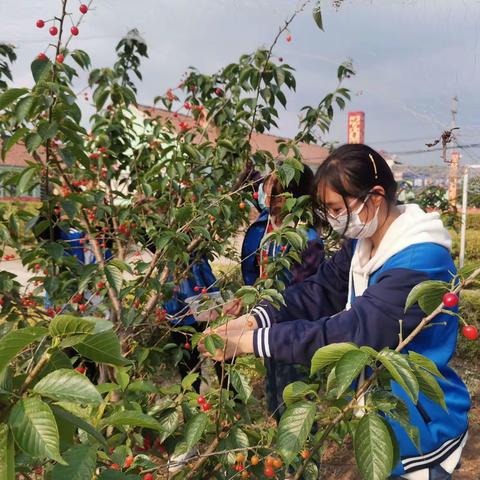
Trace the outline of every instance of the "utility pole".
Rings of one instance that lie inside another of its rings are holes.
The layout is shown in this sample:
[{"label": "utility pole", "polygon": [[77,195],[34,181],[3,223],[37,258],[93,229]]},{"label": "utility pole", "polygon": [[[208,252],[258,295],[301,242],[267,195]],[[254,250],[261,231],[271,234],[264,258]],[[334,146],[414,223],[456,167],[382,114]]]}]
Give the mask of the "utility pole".
[{"label": "utility pole", "polygon": [[[459,160],[460,156],[458,152],[452,150],[451,156],[449,172],[448,191],[448,200],[452,208],[456,209],[457,197],[457,190],[458,176]],[[452,119],[451,128],[452,129],[456,128],[456,117],[458,110],[458,98],[456,94],[452,99],[451,110]]]}]

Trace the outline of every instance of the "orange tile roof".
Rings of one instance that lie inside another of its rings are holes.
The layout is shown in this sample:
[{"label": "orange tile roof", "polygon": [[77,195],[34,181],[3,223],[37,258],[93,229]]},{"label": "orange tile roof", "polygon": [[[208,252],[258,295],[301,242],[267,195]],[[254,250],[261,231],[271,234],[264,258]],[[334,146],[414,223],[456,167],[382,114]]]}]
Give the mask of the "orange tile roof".
[{"label": "orange tile roof", "polygon": [[[259,150],[265,150],[271,153],[274,157],[278,157],[277,141],[286,138],[268,134],[253,133],[251,140],[251,144],[254,151]],[[300,143],[299,147],[305,162],[309,165],[315,167],[322,163],[328,154],[328,149],[315,144],[310,144]],[[159,116],[165,121],[170,120],[174,126],[179,130],[178,123],[183,121],[187,123],[192,122],[192,118],[178,113],[176,118],[173,112],[149,106],[139,105],[140,110],[152,116]],[[32,159],[31,155],[29,154],[24,146],[20,144],[15,144],[7,154],[3,164],[9,166],[14,166],[23,167],[27,165],[27,161]],[[215,127],[208,128],[207,134],[210,141],[214,141],[217,135]]]},{"label": "orange tile roof", "polygon": [[[274,157],[278,157],[278,140],[286,139],[286,137],[281,137],[270,134],[253,133],[251,140],[251,144],[253,151],[260,150],[265,150],[271,153]],[[139,109],[145,113],[153,117],[159,117],[165,121],[171,121],[176,129],[181,130],[178,126],[179,122],[193,123],[193,118],[182,114],[177,114],[163,109],[144,105],[139,105]],[[306,164],[313,166],[319,166],[328,155],[328,149],[315,144],[310,144],[300,143],[299,147]],[[215,127],[208,128],[208,136],[209,140],[214,141],[217,135]]]}]

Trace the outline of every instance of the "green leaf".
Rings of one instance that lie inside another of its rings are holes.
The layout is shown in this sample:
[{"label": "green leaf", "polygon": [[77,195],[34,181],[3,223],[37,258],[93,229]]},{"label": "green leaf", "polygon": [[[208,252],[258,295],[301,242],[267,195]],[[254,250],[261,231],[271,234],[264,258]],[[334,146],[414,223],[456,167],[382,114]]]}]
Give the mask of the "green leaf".
[{"label": "green leaf", "polygon": [[70,412],[56,405],[51,406],[53,412],[55,416],[60,418],[66,421],[89,434],[93,438],[104,446],[108,448],[108,444],[102,434],[86,421]]},{"label": "green leaf", "polygon": [[74,403],[87,404],[98,404],[102,402],[102,398],[95,387],[86,376],[74,370],[64,369],[60,369],[51,373],[46,376],[35,385],[33,391],[41,396],[50,398],[57,401],[66,401]]},{"label": "green leaf", "polygon": [[80,343],[74,346],[75,350],[82,355],[96,362],[111,364],[117,366],[122,366],[128,364],[129,362],[121,356],[120,344],[117,335],[111,330],[107,330],[88,337]]},{"label": "green leaf", "polygon": [[28,96],[21,99],[17,104],[15,110],[15,117],[17,122],[21,122],[28,116],[31,109],[35,101],[35,97],[31,96]]},{"label": "green leaf", "polygon": [[72,51],[71,56],[73,59],[80,67],[84,69],[88,69],[91,63],[91,61],[89,55],[84,51],[79,49]]},{"label": "green leaf", "polygon": [[185,390],[189,390],[195,382],[199,377],[199,373],[191,373],[184,377],[181,382],[182,388]]},{"label": "green leaf", "polygon": [[36,59],[32,62],[31,67],[31,71],[34,79],[36,83],[43,79],[47,72],[49,72],[52,66],[52,63],[48,61]]},{"label": "green leaf", "polygon": [[406,392],[410,397],[415,404],[418,398],[419,388],[418,382],[406,358],[399,353],[388,349],[384,349],[378,354],[377,358],[388,371],[392,377]]},{"label": "green leaf", "polygon": [[42,137],[37,133],[30,133],[30,134],[26,136],[25,143],[27,149],[29,153],[32,153],[38,149],[38,148],[42,143]]},{"label": "green leaf", "polygon": [[26,88],[12,88],[7,90],[2,94],[0,96],[0,111],[7,107],[17,99],[28,92],[30,91]]},{"label": "green leaf", "polygon": [[401,400],[397,396],[397,404],[394,410],[387,413],[387,416],[400,424],[416,447],[419,452],[421,452],[420,440],[420,436],[419,431],[417,427],[413,425],[410,419],[409,411],[407,405]]},{"label": "green leaf", "polygon": [[123,278],[121,270],[117,266],[108,264],[105,267],[105,275],[108,282],[114,289],[118,294],[122,287],[123,282]]},{"label": "green leaf", "polygon": [[232,385],[236,391],[238,396],[243,402],[247,403],[252,393],[253,389],[248,378],[243,375],[236,370],[231,368],[230,373],[230,378]]},{"label": "green leaf", "polygon": [[222,349],[224,348],[224,344],[222,340],[219,336],[215,334],[211,334],[206,337],[204,342],[206,350],[213,355],[215,355],[217,350],[218,349]]},{"label": "green leaf", "polygon": [[109,417],[103,419],[102,424],[102,428],[110,425],[113,426],[128,426],[135,427],[148,428],[153,430],[162,431],[162,427],[158,421],[154,418],[148,415],[141,412],[128,410],[130,411],[120,411],[115,413]]},{"label": "green leaf", "polygon": [[445,380],[445,378],[438,369],[434,362],[428,358],[418,353],[413,351],[408,351],[408,357],[409,361],[417,366],[422,368],[426,370],[432,374]]},{"label": "green leaf", "polygon": [[321,348],[316,351],[312,359],[311,368],[311,375],[313,375],[322,369],[329,365],[338,361],[343,355],[349,351],[356,350],[359,348],[351,343],[334,343]]},{"label": "green leaf", "polygon": [[191,450],[200,440],[207,426],[208,422],[208,416],[204,413],[198,413],[191,418],[187,423],[185,429],[185,439],[186,447],[187,451]]},{"label": "green leaf", "polygon": [[52,319],[49,325],[50,336],[60,336],[82,334],[92,334],[95,328],[95,323],[84,318],[71,315],[61,314],[63,315],[58,315]]},{"label": "green leaf", "polygon": [[16,442],[20,448],[33,457],[38,457],[42,458],[47,457],[60,463],[64,464],[64,461],[60,455],[59,448],[59,435],[57,425],[52,411],[48,405],[37,397],[20,399],[14,406],[10,414],[9,420],[9,424]]},{"label": "green leaf", "polygon": [[419,385],[420,391],[426,396],[430,399],[441,405],[444,410],[448,411],[445,401],[444,393],[438,382],[432,374],[423,369],[418,367],[414,367],[415,374]]},{"label": "green leaf", "polygon": [[24,169],[19,179],[17,184],[17,188],[19,193],[26,193],[31,190],[34,182],[38,181],[38,169],[35,165]]},{"label": "green leaf", "polygon": [[340,398],[342,395],[357,377],[368,363],[370,357],[366,352],[359,350],[351,350],[343,355],[337,363],[335,367],[335,374],[337,381],[337,398]]},{"label": "green leaf", "polygon": [[11,331],[4,336],[0,341],[0,371],[4,369],[16,355],[31,343],[45,336],[48,332],[47,328],[39,327],[27,327],[27,328]]},{"label": "green leaf", "polygon": [[292,404],[303,399],[308,395],[312,394],[315,395],[318,388],[318,385],[309,385],[301,381],[296,381],[284,387],[283,394],[283,400],[287,406]]},{"label": "green leaf", "polygon": [[6,155],[10,149],[22,139],[28,131],[28,129],[24,128],[19,128],[21,129],[17,129],[13,135],[5,139],[2,145],[2,159],[5,159]]},{"label": "green leaf", "polygon": [[55,465],[51,473],[51,480],[91,480],[95,472],[96,464],[96,448],[89,445],[76,445],[64,453],[64,458],[68,465]]},{"label": "green leaf", "polygon": [[411,290],[407,298],[405,306],[405,313],[413,304],[418,303],[423,312],[429,315],[441,304],[443,295],[449,291],[449,284],[445,282],[428,280],[417,285]]},{"label": "green leaf", "polygon": [[390,434],[386,422],[382,417],[375,413],[370,413],[362,417],[357,427],[354,438],[354,446],[356,462],[362,477],[367,480],[385,480],[390,474],[393,467],[394,451]]},{"label": "green leaf", "polygon": [[318,466],[313,462],[309,462],[306,466],[302,476],[302,480],[317,480],[322,477],[319,476]]},{"label": "green leaf", "polygon": [[304,401],[300,401],[289,406],[281,417],[278,427],[277,450],[287,464],[290,464],[302,448],[305,443],[313,425],[316,411],[316,405],[312,402]]},{"label": "green leaf", "polygon": [[162,412],[158,420],[162,430],[159,435],[159,440],[161,444],[171,435],[176,432],[179,424],[179,415],[178,411],[174,408],[170,408]]},{"label": "green leaf", "polygon": [[314,20],[317,25],[319,29],[323,31],[323,22],[322,17],[321,8],[320,4],[319,4],[315,6],[313,10],[313,16]]},{"label": "green leaf", "polygon": [[44,248],[50,257],[55,260],[58,260],[63,257],[64,253],[64,247],[62,244],[54,242],[49,242],[44,245]]},{"label": "green leaf", "polygon": [[15,460],[14,443],[12,435],[7,425],[5,424],[0,424],[0,480],[15,480]]}]

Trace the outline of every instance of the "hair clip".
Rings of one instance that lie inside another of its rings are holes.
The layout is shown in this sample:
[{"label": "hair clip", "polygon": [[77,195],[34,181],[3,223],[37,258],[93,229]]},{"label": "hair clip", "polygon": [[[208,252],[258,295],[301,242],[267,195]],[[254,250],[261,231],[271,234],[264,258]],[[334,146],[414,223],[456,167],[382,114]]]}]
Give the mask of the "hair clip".
[{"label": "hair clip", "polygon": [[376,164],[372,155],[370,154],[369,153],[369,157],[372,162],[374,169],[375,180],[376,179],[378,179],[378,174]]}]

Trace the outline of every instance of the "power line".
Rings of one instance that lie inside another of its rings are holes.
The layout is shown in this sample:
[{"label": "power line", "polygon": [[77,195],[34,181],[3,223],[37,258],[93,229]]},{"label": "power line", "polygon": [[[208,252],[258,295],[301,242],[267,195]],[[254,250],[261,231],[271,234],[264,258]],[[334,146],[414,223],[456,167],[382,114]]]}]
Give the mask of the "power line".
[{"label": "power line", "polygon": [[[390,154],[401,155],[411,155],[415,154],[428,153],[438,151],[442,151],[444,147],[433,147],[435,148],[411,150],[387,152]],[[466,149],[471,148],[480,148],[480,143],[472,143],[472,144],[453,146],[447,146],[445,149],[450,150],[458,148]]]}]

